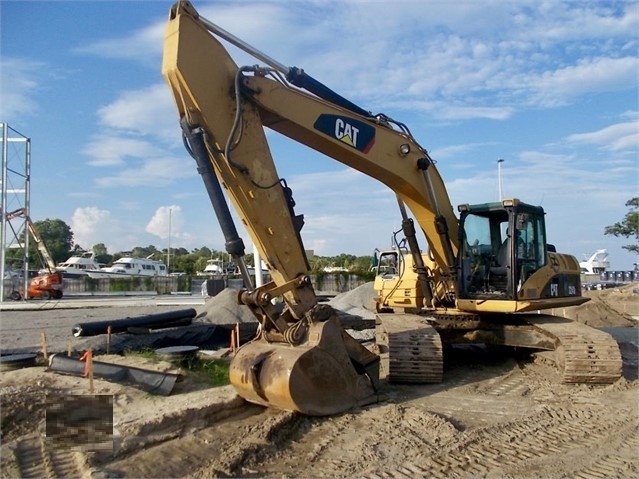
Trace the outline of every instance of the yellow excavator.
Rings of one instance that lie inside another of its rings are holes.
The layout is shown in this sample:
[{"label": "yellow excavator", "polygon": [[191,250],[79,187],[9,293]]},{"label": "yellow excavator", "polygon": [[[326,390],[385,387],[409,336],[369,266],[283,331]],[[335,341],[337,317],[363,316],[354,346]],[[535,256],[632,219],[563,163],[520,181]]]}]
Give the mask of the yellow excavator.
[{"label": "yellow excavator", "polygon": [[[557,253],[546,237],[543,209],[512,198],[494,203],[459,206],[457,218],[435,163],[404,124],[382,114],[372,114],[347,100],[300,69],[283,65],[199,15],[190,2],[181,0],[171,8],[165,32],[162,72],[174,97],[186,149],[195,160],[225,238],[225,247],[241,271],[246,286],[237,298],[253,312],[261,326],[257,337],[240,348],[230,364],[230,379],[238,394],[250,402],[311,415],[331,415],[379,400],[380,377],[399,382],[442,381],[444,344],[487,343],[550,351],[565,382],[611,383],[621,376],[621,356],[616,342],[606,333],[540,311],[582,304],[579,264],[573,256]],[[388,264],[394,259],[395,270],[387,269],[374,281],[377,294],[376,347],[369,351],[344,331],[333,309],[316,298],[301,237],[304,216],[296,214],[291,186],[278,173],[271,155],[264,126],[382,182],[396,194],[407,248],[390,252],[381,260]],[[255,288],[243,259],[244,247],[230,213],[227,197],[268,267],[272,280]],[[222,43],[222,39],[249,53],[266,66],[237,66]],[[424,255],[418,243],[417,226],[429,244]]]}]

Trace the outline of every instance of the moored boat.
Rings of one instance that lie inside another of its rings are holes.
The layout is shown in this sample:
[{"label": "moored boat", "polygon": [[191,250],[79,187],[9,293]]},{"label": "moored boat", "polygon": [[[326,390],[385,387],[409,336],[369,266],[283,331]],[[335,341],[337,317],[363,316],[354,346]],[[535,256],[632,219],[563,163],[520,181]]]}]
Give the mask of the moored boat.
[{"label": "moored boat", "polygon": [[126,277],[147,277],[168,276],[168,271],[166,265],[161,261],[153,260],[149,258],[142,258],[124,257],[117,260],[109,267],[105,267],[101,268],[97,271],[91,271],[87,272],[88,276],[95,279]]},{"label": "moored boat", "polygon": [[62,272],[65,278],[75,279],[82,278],[88,275],[89,272],[99,272],[102,267],[105,267],[105,264],[99,263],[95,260],[94,252],[86,252],[72,256],[65,261],[56,265],[56,270]]}]

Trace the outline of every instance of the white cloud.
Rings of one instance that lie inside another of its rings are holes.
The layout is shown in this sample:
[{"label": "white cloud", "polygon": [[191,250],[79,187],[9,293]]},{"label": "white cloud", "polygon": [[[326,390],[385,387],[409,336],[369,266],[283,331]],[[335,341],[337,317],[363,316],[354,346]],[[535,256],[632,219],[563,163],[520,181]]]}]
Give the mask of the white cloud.
[{"label": "white cloud", "polygon": [[140,165],[131,166],[123,169],[114,174],[95,178],[95,184],[100,187],[108,188],[127,187],[135,187],[140,186],[157,188],[169,185],[178,180],[196,176],[196,170],[194,163],[189,161],[184,158],[166,157],[162,158],[152,158],[143,160]]},{"label": "white cloud", "polygon": [[40,84],[38,80],[41,76],[44,65],[42,62],[32,61],[24,59],[2,56],[0,60],[0,121],[5,121],[11,124],[12,120],[16,117],[33,114],[38,110],[38,105],[34,98],[36,93],[40,88]]},{"label": "white cloud", "polygon": [[[636,52],[639,15],[635,4],[620,4],[615,7],[593,3],[538,2],[526,1],[513,3],[498,1],[457,4],[430,2],[427,9],[419,2],[407,1],[397,2],[392,10],[382,3],[369,2],[341,3],[291,2],[285,5],[277,3],[239,3],[203,5],[198,9],[201,15],[283,64],[297,64],[315,77],[368,109],[381,110],[395,108],[427,111],[437,118],[448,119],[486,118],[500,120],[510,118],[517,110],[568,104],[583,94],[632,88],[636,83],[637,60],[636,55],[620,56],[620,51]],[[179,128],[167,85],[161,84],[142,90],[123,93],[120,98],[99,111],[103,125],[179,141]],[[147,61],[149,57],[158,59],[162,43],[164,21],[155,21],[125,37],[101,40],[78,50],[83,52],[110,58],[126,58]],[[224,42],[239,64],[253,64],[256,60]],[[363,64],[353,58],[366,59]],[[357,38],[355,43],[344,38]]]},{"label": "white cloud", "polygon": [[87,250],[97,243],[104,243],[110,252],[114,252],[123,250],[130,249],[132,244],[136,244],[136,236],[139,232],[132,228],[124,226],[119,219],[108,210],[102,209],[92,206],[86,207],[79,207],[75,209],[71,217],[70,226],[74,234],[74,242]]},{"label": "white cloud", "polygon": [[151,136],[164,144],[174,146],[182,143],[177,111],[168,86],[164,83],[158,83],[142,89],[122,92],[116,100],[98,110],[99,123],[104,127],[124,132]]},{"label": "white cloud", "polygon": [[[136,205],[120,202],[119,207],[125,211],[125,215],[115,214],[109,210],[93,206],[79,207],[74,210],[69,224],[74,234],[74,242],[87,249],[98,243],[104,243],[110,253],[122,251],[129,251],[135,246],[147,244],[153,241],[146,233],[153,235],[163,240],[167,240],[169,233],[169,214],[171,219],[171,240],[172,247],[183,247],[190,248],[202,245],[206,243],[185,230],[186,220],[180,206],[175,205],[159,207],[145,227],[127,213],[140,208]],[[161,249],[163,245],[157,245]]]},{"label": "white cloud", "polygon": [[551,2],[534,2],[529,6],[533,6],[532,14],[527,19],[525,15],[517,15],[521,19],[526,19],[517,25],[522,33],[538,38],[540,42],[575,41],[586,39],[601,39],[606,40],[612,37],[638,38],[636,34],[639,28],[639,11],[636,7],[636,2],[625,2],[614,4],[610,2],[582,2],[572,3],[557,1]]},{"label": "white cloud", "polygon": [[[195,163],[191,162],[182,145],[181,133],[174,104],[167,84],[159,83],[139,90],[122,92],[116,100],[98,110],[99,121],[103,131],[92,138],[82,151],[92,158],[88,163],[93,166],[108,167],[118,167],[119,171],[94,179],[97,186],[110,188],[119,187],[151,186],[156,187],[165,186],[180,179],[196,175]],[[176,147],[182,155],[178,157],[169,151]]]},{"label": "white cloud", "polygon": [[442,119],[458,120],[465,119],[469,120],[481,118],[496,120],[506,120],[514,114],[514,109],[510,107],[477,107],[469,106],[465,107],[447,106],[444,105],[440,111]]},{"label": "white cloud", "polygon": [[639,57],[625,57],[623,58],[590,58],[582,60],[572,65],[544,72],[540,75],[531,75],[527,83],[532,93],[531,101],[533,104],[551,106],[563,104],[578,96],[589,93],[604,92],[629,89],[636,85],[637,75],[639,68]]},{"label": "white cloud", "polygon": [[637,150],[639,147],[639,121],[614,124],[594,132],[574,134],[567,137],[568,141],[579,143],[596,144],[613,151],[626,150]]},{"label": "white cloud", "polygon": [[[291,176],[288,183],[293,191],[293,197],[296,202],[295,214],[304,214],[305,224],[301,232],[305,248],[314,250],[318,255],[330,255],[348,251],[356,251],[364,255],[376,248],[390,246],[390,235],[392,230],[398,228],[400,224],[398,209],[394,193],[379,182],[352,169],[342,169],[338,171]],[[377,234],[371,235],[372,230]]]},{"label": "white cloud", "polygon": [[[186,222],[183,214],[182,209],[179,205],[172,205],[168,206],[162,206],[157,209],[145,228],[146,232],[158,236],[161,240],[174,239],[180,242],[180,244],[190,244],[193,240],[192,235],[184,230]],[[174,242],[173,246],[178,246]]]},{"label": "white cloud", "polygon": [[74,50],[77,53],[93,55],[106,58],[136,60],[145,63],[149,63],[155,66],[161,53],[164,30],[164,21],[160,21],[135,31],[131,34],[122,38],[114,38],[101,40],[79,47]]},{"label": "white cloud", "polygon": [[163,154],[162,150],[156,147],[149,142],[141,139],[127,138],[105,134],[101,134],[94,137],[84,148],[81,152],[93,158],[87,163],[92,166],[119,166],[125,164],[125,157],[136,158],[156,157]]}]

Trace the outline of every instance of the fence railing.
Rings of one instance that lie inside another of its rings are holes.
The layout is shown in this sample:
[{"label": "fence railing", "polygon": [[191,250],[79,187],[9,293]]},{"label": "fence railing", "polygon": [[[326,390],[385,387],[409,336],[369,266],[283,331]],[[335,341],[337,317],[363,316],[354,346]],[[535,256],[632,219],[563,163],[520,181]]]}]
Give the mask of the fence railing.
[{"label": "fence railing", "polygon": [[[206,278],[198,278],[185,275],[181,276],[153,277],[109,278],[96,279],[87,277],[81,278],[63,278],[63,290],[65,296],[81,295],[126,294],[167,294],[182,293],[201,294],[201,287]],[[361,275],[346,273],[310,274],[312,283],[316,291],[326,294],[337,294],[351,290],[371,280],[371,278]],[[239,289],[243,287],[242,278],[232,275],[230,276],[219,276],[210,278],[209,294],[213,295],[227,287]],[[8,298],[11,291],[22,288],[15,280],[5,279],[5,289]],[[270,280],[267,275],[265,281]]]},{"label": "fence railing", "polygon": [[109,278],[104,278],[96,279],[87,277],[76,279],[64,278],[63,283],[63,290],[65,295],[82,294],[127,293],[143,293],[170,294],[181,290],[181,289],[190,291],[190,278],[169,276],[165,277],[154,277]]}]

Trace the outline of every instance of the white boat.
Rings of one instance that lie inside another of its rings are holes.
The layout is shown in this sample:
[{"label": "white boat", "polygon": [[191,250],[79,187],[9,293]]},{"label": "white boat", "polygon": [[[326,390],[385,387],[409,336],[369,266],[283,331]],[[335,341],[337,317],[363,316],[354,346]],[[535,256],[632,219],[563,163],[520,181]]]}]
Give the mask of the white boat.
[{"label": "white boat", "polygon": [[223,274],[224,270],[223,264],[221,260],[212,259],[207,261],[207,264],[205,268],[202,272],[203,275],[218,274]]},{"label": "white boat", "polygon": [[168,271],[166,266],[163,262],[150,259],[151,258],[140,258],[124,257],[117,260],[109,267],[100,268],[100,270],[86,272],[90,278],[98,279],[120,277],[145,277],[168,276]]},{"label": "white boat", "polygon": [[65,261],[57,265],[56,270],[62,272],[65,278],[71,278],[73,279],[85,277],[90,272],[99,272],[102,267],[105,267],[105,265],[96,261],[93,252],[86,252],[81,254],[72,256]]},{"label": "white boat", "polygon": [[608,253],[606,249],[599,249],[592,254],[583,261],[579,263],[580,267],[582,273],[589,274],[599,274],[604,272],[610,267],[610,263],[608,259]]},{"label": "white boat", "polygon": [[207,264],[203,271],[197,272],[197,275],[202,276],[206,276],[227,274],[231,274],[235,272],[235,266],[231,263],[224,265],[223,260],[219,259],[212,259],[207,261]]}]

